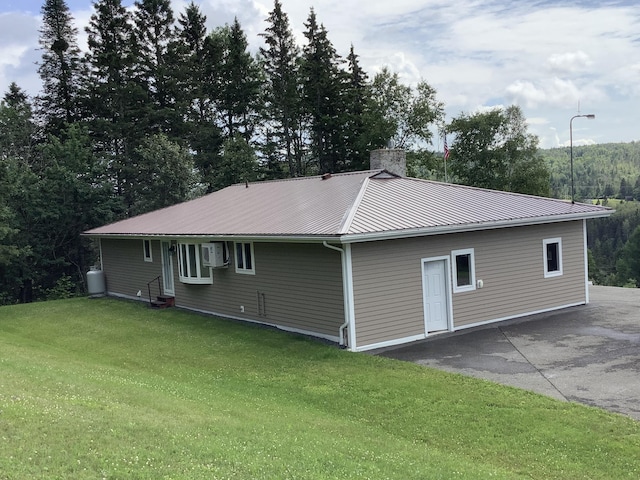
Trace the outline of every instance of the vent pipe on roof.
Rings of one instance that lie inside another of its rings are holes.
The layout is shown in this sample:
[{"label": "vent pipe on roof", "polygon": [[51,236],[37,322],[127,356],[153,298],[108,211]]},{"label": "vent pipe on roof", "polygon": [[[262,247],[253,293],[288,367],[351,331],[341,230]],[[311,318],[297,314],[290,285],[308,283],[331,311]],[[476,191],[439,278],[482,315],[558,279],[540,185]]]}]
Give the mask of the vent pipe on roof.
[{"label": "vent pipe on roof", "polygon": [[402,149],[380,149],[371,151],[370,156],[370,168],[373,170],[386,170],[394,174],[404,177],[406,176],[406,152]]}]

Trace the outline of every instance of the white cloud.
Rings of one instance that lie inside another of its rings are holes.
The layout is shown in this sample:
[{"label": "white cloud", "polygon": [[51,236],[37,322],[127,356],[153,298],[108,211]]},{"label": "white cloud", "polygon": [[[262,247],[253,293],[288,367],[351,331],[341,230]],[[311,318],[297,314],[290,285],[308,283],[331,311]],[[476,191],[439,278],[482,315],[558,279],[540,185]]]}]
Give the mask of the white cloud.
[{"label": "white cloud", "polygon": [[593,64],[593,63],[587,54],[581,50],[576,52],[568,52],[560,54],[554,54],[549,57],[547,63],[552,71],[558,73],[571,73],[579,71],[588,67]]}]

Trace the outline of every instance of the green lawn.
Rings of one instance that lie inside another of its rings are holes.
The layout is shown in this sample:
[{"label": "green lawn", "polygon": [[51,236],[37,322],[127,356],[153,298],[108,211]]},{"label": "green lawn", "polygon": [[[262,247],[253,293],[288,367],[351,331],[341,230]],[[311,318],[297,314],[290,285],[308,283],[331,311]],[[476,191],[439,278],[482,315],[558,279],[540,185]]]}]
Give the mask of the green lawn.
[{"label": "green lawn", "polygon": [[640,479],[640,423],[622,416],[466,377],[364,354],[354,354],[293,335],[171,309],[156,312],[141,304],[109,299],[80,299],[0,307],[0,479],[322,479],[579,478]]}]

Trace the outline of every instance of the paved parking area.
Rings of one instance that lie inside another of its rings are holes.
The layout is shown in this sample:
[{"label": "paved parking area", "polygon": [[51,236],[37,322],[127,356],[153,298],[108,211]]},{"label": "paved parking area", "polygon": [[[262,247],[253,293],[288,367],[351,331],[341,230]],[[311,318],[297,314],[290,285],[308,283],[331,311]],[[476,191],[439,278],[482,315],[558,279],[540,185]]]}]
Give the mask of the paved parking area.
[{"label": "paved parking area", "polygon": [[590,304],[458,332],[439,335],[409,345],[375,352],[380,355],[416,363],[448,371],[460,373],[530,390],[562,400],[579,402],[624,414],[640,421],[640,289],[627,289],[611,287],[591,286],[590,291]]}]

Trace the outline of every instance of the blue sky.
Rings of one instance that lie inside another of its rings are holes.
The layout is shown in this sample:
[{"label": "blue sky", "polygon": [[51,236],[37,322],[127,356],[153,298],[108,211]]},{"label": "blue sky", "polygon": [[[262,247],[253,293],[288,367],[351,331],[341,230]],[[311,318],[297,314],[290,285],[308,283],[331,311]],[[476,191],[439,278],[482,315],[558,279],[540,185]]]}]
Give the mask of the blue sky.
[{"label": "blue sky", "polygon": [[[437,89],[439,99],[445,103],[448,117],[502,105],[519,104],[528,118],[530,131],[540,137],[542,148],[569,144],[569,119],[579,112],[596,114],[596,120],[578,119],[573,122],[574,144],[640,141],[640,6],[634,1],[614,1],[456,0],[371,0],[367,2],[360,0],[281,0],[301,44],[304,24],[312,5],[339,54],[346,55],[352,42],[364,68],[372,76],[385,65],[398,72],[405,82],[414,84],[423,78]],[[12,80],[32,94],[38,93],[39,81],[36,71],[40,0],[1,0],[0,5],[0,92],[4,93]],[[246,32],[252,49],[258,48],[268,12],[273,9],[273,0],[195,0],[206,15],[211,29],[232,21],[236,15]],[[82,33],[91,14],[91,2],[87,0],[66,0]],[[188,1],[172,0],[176,15],[184,9]],[[83,49],[85,39],[81,34],[80,43]],[[134,1],[124,0],[126,6]]]}]

